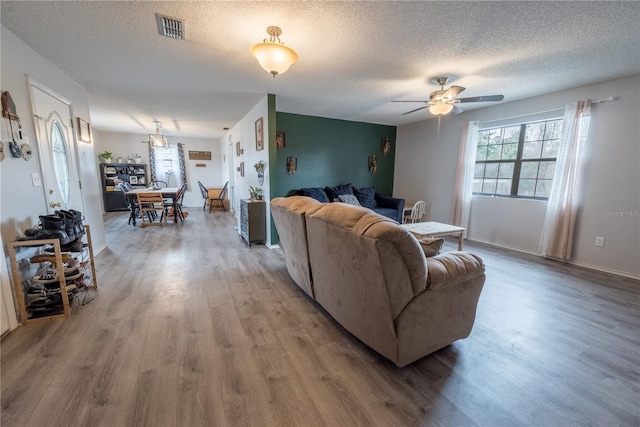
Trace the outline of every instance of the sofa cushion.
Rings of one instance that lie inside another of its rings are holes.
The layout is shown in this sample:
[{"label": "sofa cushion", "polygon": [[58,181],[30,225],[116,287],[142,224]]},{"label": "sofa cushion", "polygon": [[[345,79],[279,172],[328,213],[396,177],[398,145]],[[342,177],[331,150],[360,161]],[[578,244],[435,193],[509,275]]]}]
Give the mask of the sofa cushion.
[{"label": "sofa cushion", "polygon": [[339,200],[339,195],[344,194],[349,194],[354,195],[352,183],[345,184],[333,187],[326,187],[325,190],[329,200],[333,202],[337,199]]},{"label": "sofa cushion", "polygon": [[310,197],[317,200],[322,203],[329,203],[330,201],[324,189],[319,187],[314,188],[302,188],[299,192],[301,196],[305,196]]},{"label": "sofa cushion", "polygon": [[382,215],[390,219],[396,220],[397,214],[397,210],[389,208],[384,208],[377,206],[379,207],[371,208],[376,214]]},{"label": "sofa cushion", "polygon": [[376,193],[375,187],[371,187],[363,188],[359,189],[354,187],[353,189],[353,193],[360,203],[360,205],[369,208],[375,208],[377,205],[375,197],[375,191]]},{"label": "sofa cushion", "polygon": [[361,206],[361,205],[355,195],[345,194],[338,195],[338,196],[341,202],[356,206]]}]

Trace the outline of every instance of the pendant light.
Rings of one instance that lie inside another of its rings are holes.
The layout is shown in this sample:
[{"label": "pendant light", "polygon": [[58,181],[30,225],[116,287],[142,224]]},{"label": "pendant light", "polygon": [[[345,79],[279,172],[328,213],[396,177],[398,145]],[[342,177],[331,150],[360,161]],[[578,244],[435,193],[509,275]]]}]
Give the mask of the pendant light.
[{"label": "pendant light", "polygon": [[255,44],[251,49],[252,56],[255,56],[262,68],[274,76],[286,72],[293,63],[297,62],[298,56],[295,51],[282,43],[279,37],[282,33],[281,28],[274,26],[268,26],[267,31],[270,37],[268,41],[265,38],[262,43]]},{"label": "pendant light", "polygon": [[161,122],[157,121],[153,121],[156,127],[156,134],[149,134],[149,143],[150,147],[154,148],[163,149],[169,149],[168,142],[166,137],[160,133],[160,127],[162,126]]}]

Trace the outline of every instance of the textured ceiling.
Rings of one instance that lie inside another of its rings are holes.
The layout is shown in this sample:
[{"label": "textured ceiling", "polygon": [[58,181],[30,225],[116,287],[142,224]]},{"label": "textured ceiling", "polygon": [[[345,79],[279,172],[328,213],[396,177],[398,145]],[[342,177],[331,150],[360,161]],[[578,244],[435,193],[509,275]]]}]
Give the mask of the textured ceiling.
[{"label": "textured ceiling", "polygon": [[[246,114],[265,93],[277,94],[277,111],[392,125],[400,125],[431,118],[426,109],[403,117],[402,113],[421,105],[389,102],[402,99],[427,99],[430,92],[439,88],[432,79],[439,75],[451,76],[450,83],[468,88],[461,97],[503,94],[506,102],[640,72],[640,2],[312,2],[229,2],[135,1],[131,2],[1,1],[1,23],[84,87],[89,95],[92,126],[99,130],[142,133],[153,130],[152,119],[160,120],[167,135],[218,138]],[[266,26],[276,25],[284,29],[280,39],[299,53],[299,61],[285,74],[274,78],[261,69],[249,52],[251,46],[266,37]],[[185,21],[186,41],[177,41],[158,35],[156,12]],[[462,104],[465,111],[494,103]]]}]

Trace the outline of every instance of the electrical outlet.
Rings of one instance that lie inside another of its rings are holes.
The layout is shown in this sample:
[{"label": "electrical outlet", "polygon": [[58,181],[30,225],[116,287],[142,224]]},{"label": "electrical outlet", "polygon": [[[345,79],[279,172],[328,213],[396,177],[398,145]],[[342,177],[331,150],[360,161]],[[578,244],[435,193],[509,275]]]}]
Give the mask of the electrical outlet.
[{"label": "electrical outlet", "polygon": [[597,236],[595,239],[595,246],[602,247],[604,246],[604,240],[605,238],[601,236]]}]

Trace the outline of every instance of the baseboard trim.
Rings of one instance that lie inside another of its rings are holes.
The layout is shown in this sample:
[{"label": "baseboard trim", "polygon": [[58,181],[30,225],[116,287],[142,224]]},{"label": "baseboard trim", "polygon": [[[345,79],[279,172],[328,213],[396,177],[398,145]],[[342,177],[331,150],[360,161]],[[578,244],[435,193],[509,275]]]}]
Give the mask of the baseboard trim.
[{"label": "baseboard trim", "polygon": [[511,246],[475,239],[465,239],[467,240],[505,249],[537,256],[541,258],[551,259],[571,265],[597,271],[629,278],[640,280],[640,275],[635,275],[631,273],[617,270],[595,265],[565,260],[558,260],[554,258],[548,258],[541,255],[541,253],[524,250],[520,248],[510,247]]}]

